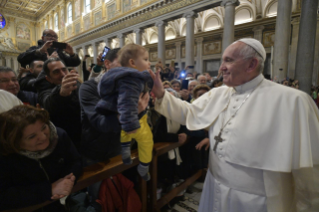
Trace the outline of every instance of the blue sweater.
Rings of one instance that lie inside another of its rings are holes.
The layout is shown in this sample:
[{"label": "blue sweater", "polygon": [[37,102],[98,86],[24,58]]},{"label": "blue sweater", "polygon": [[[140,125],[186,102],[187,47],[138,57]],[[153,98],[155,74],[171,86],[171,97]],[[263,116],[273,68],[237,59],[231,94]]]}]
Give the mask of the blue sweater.
[{"label": "blue sweater", "polygon": [[138,102],[140,93],[147,92],[151,90],[153,86],[153,81],[148,71],[139,72],[138,70],[132,68],[124,67],[118,67],[112,69],[105,73],[98,85],[98,92],[101,98],[101,99],[96,106],[97,111],[102,114],[106,114],[110,112],[115,112],[119,113],[119,118],[121,126],[124,131],[129,132],[140,128],[138,112]]}]

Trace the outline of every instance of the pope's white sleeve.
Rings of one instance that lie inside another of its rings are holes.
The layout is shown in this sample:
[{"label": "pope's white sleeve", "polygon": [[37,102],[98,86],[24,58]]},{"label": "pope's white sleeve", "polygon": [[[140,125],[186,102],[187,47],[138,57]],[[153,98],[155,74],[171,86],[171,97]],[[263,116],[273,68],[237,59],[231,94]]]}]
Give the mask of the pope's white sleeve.
[{"label": "pope's white sleeve", "polygon": [[186,125],[186,118],[192,109],[193,105],[187,102],[177,98],[165,91],[165,93],[162,99],[157,99],[155,102],[155,110],[165,116],[165,117],[170,119],[180,124],[185,125]]}]

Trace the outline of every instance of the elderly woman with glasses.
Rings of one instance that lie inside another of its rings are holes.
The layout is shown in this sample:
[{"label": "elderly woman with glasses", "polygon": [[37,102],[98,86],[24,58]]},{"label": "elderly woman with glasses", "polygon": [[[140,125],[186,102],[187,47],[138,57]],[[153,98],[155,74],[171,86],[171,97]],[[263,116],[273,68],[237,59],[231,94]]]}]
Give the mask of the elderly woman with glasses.
[{"label": "elderly woman with glasses", "polygon": [[[21,208],[41,203],[50,200],[59,199],[70,194],[76,180],[80,176],[82,168],[81,158],[65,131],[54,126],[49,120],[49,115],[47,111],[28,106],[17,106],[6,112],[0,114],[0,165],[1,169],[0,174],[0,211],[10,209]],[[52,212],[65,211],[64,206],[57,201],[39,210]]]}]

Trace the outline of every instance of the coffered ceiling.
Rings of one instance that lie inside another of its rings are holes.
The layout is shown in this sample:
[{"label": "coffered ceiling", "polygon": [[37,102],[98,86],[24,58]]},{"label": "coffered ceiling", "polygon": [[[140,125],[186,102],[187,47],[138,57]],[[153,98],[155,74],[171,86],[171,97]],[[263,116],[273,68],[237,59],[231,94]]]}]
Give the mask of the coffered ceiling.
[{"label": "coffered ceiling", "polygon": [[35,21],[53,8],[60,0],[0,0],[0,12],[3,13],[19,17],[27,18],[31,20]]}]

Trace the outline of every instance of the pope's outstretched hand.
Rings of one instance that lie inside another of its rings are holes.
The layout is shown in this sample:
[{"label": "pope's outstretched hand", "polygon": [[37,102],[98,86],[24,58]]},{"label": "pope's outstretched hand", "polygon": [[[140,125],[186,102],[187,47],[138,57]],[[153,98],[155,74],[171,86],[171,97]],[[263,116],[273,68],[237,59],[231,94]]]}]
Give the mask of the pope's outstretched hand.
[{"label": "pope's outstretched hand", "polygon": [[155,95],[157,99],[158,98],[159,99],[163,97],[165,92],[162,83],[160,76],[160,71],[158,70],[157,69],[155,74],[152,70],[148,70],[154,82],[153,88],[152,91]]}]

